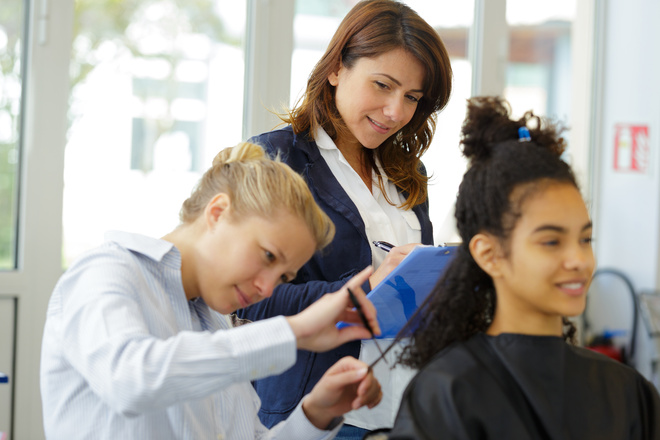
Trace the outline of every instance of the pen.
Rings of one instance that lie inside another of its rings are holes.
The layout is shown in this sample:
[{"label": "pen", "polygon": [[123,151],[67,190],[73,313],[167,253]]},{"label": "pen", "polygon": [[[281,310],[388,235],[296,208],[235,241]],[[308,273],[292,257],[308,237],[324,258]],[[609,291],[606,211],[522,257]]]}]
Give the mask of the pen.
[{"label": "pen", "polygon": [[350,299],[357,311],[363,323],[366,328],[370,333],[373,340],[382,358],[384,359],[384,354],[377,341],[376,341],[374,333],[367,319],[363,312],[360,304],[350,288],[347,288],[348,293]]},{"label": "pen", "polygon": [[374,246],[387,252],[391,252],[389,251],[394,247],[396,247],[392,244],[384,241],[373,241]]}]

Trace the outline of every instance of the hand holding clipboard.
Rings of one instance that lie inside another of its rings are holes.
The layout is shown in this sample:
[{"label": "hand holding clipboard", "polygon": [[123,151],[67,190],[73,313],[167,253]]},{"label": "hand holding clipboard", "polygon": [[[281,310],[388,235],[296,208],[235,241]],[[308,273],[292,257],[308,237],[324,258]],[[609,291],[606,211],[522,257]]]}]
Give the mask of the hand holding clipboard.
[{"label": "hand holding clipboard", "polygon": [[[454,255],[456,250],[456,244],[445,244],[441,246],[418,246],[405,257],[398,266],[383,279],[367,296],[376,308],[378,322],[382,333],[376,338],[393,338],[405,324],[430,293]],[[390,244],[382,242],[378,242],[384,247],[376,246],[384,250]]]}]

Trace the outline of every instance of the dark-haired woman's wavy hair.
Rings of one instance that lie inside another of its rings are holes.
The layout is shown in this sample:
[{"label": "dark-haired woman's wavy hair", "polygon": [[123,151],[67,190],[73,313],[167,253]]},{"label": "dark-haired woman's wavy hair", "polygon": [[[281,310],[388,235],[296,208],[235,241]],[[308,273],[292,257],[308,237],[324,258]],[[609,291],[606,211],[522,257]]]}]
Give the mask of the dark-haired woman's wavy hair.
[{"label": "dark-haired woman's wavy hair", "polygon": [[[511,119],[509,103],[498,97],[477,97],[468,100],[467,116],[463,124],[461,141],[463,154],[469,159],[469,166],[460,185],[456,203],[456,222],[462,241],[456,254],[431,294],[401,333],[412,331],[412,342],[403,351],[400,361],[404,364],[418,368],[427,363],[433,356],[453,342],[466,340],[477,333],[486,331],[491,323],[496,305],[495,289],[491,277],[480,268],[472,257],[468,247],[473,236],[485,232],[497,237],[506,251],[511,233],[520,215],[523,202],[551,183],[567,183],[579,188],[570,166],[560,158],[565,148],[565,142],[561,135],[564,127],[528,112],[519,119]],[[564,338],[574,342],[575,327],[564,318]],[[532,140],[520,142],[519,127],[528,127]]]},{"label": "dark-haired woman's wavy hair", "polygon": [[[435,129],[435,115],[448,104],[452,86],[452,69],[447,51],[437,32],[413,10],[405,4],[392,0],[365,0],[356,4],[343,19],[320,60],[310,74],[305,92],[294,108],[280,117],[284,123],[291,124],[295,133],[301,133],[308,130],[312,137],[320,125],[333,140],[348,130],[336,107],[334,97],[335,88],[328,82],[329,75],[338,71],[340,63],[350,70],[361,57],[373,58],[396,49],[402,49],[417,59],[425,69],[423,95],[410,122],[376,149],[365,151],[367,162],[374,168],[375,162],[373,154],[377,155],[388,178],[409,195],[402,207],[406,210],[426,201],[427,177],[421,173],[421,156],[429,148]],[[379,184],[383,190],[383,181],[379,175]]]}]

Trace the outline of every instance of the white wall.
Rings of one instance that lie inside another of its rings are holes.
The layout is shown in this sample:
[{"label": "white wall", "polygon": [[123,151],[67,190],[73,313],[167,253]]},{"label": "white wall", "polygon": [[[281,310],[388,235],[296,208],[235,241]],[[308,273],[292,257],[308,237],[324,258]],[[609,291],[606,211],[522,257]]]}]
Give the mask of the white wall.
[{"label": "white wall", "polygon": [[[659,212],[660,198],[660,140],[658,136],[660,119],[660,54],[654,47],[660,39],[660,3],[655,0],[613,0],[605,3],[602,62],[600,69],[602,80],[601,94],[595,105],[601,109],[601,118],[594,142],[597,178],[594,182],[594,206],[595,244],[598,267],[612,267],[620,270],[630,277],[637,291],[658,289],[658,279],[660,232]],[[627,172],[614,170],[614,148],[616,125],[621,123],[648,126],[651,152],[649,167],[645,172]],[[654,345],[646,334],[646,329],[640,325],[636,367],[647,377],[651,377],[651,362],[654,355]],[[620,306],[613,301],[607,313],[620,314]],[[620,300],[629,304],[629,298],[623,293]]]}]

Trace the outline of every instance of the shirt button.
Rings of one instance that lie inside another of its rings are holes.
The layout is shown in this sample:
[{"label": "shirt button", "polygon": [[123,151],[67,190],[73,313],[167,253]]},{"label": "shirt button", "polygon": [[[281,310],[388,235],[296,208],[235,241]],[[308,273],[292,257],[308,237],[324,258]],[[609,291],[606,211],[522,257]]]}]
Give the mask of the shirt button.
[{"label": "shirt button", "polygon": [[258,374],[257,370],[252,370],[250,373],[250,374],[252,378],[256,378]]}]

